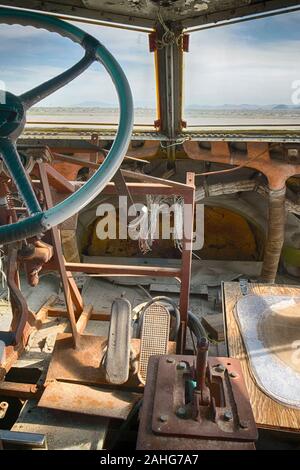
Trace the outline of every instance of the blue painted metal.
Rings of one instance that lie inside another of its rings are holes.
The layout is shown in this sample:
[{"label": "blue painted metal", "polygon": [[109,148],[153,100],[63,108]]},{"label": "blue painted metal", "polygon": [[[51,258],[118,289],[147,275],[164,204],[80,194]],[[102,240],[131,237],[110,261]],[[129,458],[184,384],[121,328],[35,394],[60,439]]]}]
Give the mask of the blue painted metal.
[{"label": "blue painted metal", "polygon": [[[33,192],[28,189],[29,180],[24,168],[20,166],[14,142],[24,127],[24,121],[15,129],[13,134],[0,135],[0,150],[16,185],[19,189],[32,216],[11,225],[0,227],[0,243],[4,244],[23,239],[27,237],[40,234],[44,232],[75,214],[84,207],[97,196],[111,179],[121,164],[129,144],[133,127],[133,103],[131,91],[126,77],[119,64],[105,47],[94,38],[75,26],[71,24],[50,16],[24,11],[0,7],[0,23],[30,25],[57,33],[79,43],[86,51],[85,57],[73,67],[66,72],[19,97],[25,109],[67,83],[88,66],[94,59],[102,63],[111,77],[117,91],[120,108],[120,121],[116,137],[111,149],[104,162],[99,169],[86,184],[71,196],[54,207],[44,212],[39,212],[39,207]],[[0,130],[1,128],[1,117],[6,110],[0,106]],[[12,147],[7,144],[10,139]]]},{"label": "blue painted metal", "polygon": [[25,110],[23,104],[18,97],[8,92],[2,92],[1,95],[1,101],[5,101],[0,103],[0,138],[2,137],[7,138],[7,136],[18,136],[22,131],[24,127],[25,123]]}]

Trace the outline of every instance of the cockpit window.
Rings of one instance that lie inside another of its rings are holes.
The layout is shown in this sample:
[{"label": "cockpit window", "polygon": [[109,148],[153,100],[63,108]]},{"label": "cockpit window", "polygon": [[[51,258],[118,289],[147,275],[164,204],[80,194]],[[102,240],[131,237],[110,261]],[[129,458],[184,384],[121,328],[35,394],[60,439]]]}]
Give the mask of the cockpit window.
[{"label": "cockpit window", "polygon": [[188,126],[255,126],[259,125],[268,126],[285,125],[289,126],[300,125],[300,31],[299,26],[300,12],[287,14],[204,30],[191,33],[190,40],[190,52],[185,55],[185,116]]},{"label": "cockpit window", "polygon": [[[62,72],[79,60],[83,55],[83,49],[69,40],[53,33],[31,27],[9,26],[0,24],[0,78],[4,88],[16,94],[24,92]],[[88,123],[109,125],[118,123],[118,102],[115,90],[108,73],[99,63],[95,63],[78,78],[40,103],[28,113],[28,122],[71,123],[83,124]],[[78,26],[100,40],[110,51],[120,63],[129,81],[133,95],[135,111],[135,124],[145,124],[153,127],[156,116],[156,94],[154,61],[153,54],[149,53],[148,37],[147,33],[103,26],[74,23]]]}]

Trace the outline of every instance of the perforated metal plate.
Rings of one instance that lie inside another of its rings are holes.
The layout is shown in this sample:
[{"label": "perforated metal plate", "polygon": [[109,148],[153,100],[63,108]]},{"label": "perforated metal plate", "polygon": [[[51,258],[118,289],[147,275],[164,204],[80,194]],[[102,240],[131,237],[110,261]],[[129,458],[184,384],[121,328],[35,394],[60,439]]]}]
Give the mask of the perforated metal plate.
[{"label": "perforated metal plate", "polygon": [[170,314],[166,307],[158,302],[155,302],[146,309],[143,316],[143,320],[141,336],[141,345],[139,366],[138,375],[140,381],[145,384],[146,380],[148,363],[150,357],[154,355],[162,355],[167,353],[170,324]]}]

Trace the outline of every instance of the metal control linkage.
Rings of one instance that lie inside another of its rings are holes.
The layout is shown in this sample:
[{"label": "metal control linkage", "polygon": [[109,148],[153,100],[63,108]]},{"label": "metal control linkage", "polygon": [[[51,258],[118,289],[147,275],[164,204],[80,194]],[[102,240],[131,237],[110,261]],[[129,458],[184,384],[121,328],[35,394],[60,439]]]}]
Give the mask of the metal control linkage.
[{"label": "metal control linkage", "polygon": [[207,355],[208,349],[207,339],[203,338],[198,342],[197,356],[177,355],[152,356],[149,361],[147,379],[140,419],[137,448],[146,450],[188,449],[229,449],[250,450],[254,448],[254,442],[257,438],[257,431],[245,383],[243,379],[242,370],[238,360],[227,357],[212,357]]},{"label": "metal control linkage", "polygon": [[[0,23],[26,25],[30,25],[60,34],[81,45],[85,51],[85,56],[76,64],[65,72],[20,96],[16,96],[8,92],[4,92],[5,102],[0,104],[0,155],[25,203],[29,213],[29,217],[12,224],[0,227],[0,244],[9,243],[33,236],[39,235],[74,215],[97,196],[111,179],[119,168],[127,150],[130,141],[133,125],[133,102],[130,87],[123,71],[118,63],[106,48],[96,39],[72,24],[65,22],[53,17],[31,12],[0,7]],[[101,166],[84,186],[54,207],[47,210],[42,211],[31,185],[30,180],[21,162],[16,146],[16,141],[21,134],[26,124],[26,113],[29,108],[65,85],[82,73],[94,60],[102,63],[110,75],[117,92],[120,108],[120,120],[117,134],[115,140],[107,157]]]},{"label": "metal control linkage", "polygon": [[201,405],[205,405],[209,404],[210,400],[210,393],[209,389],[206,384],[206,380],[208,363],[208,356],[209,342],[206,337],[202,337],[200,341],[198,342],[197,347],[196,365],[195,372],[195,377],[197,384],[195,391],[195,395],[199,398],[199,402]]}]

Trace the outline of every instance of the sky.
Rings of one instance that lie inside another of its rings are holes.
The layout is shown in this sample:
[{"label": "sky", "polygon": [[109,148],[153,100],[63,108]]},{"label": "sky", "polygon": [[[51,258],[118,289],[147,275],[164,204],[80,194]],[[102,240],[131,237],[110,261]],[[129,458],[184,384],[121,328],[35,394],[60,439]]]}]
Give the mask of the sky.
[{"label": "sky", "polygon": [[[292,83],[300,79],[300,12],[259,20],[192,33],[190,37],[190,52],[185,54],[185,106],[214,106],[226,104],[291,104]],[[67,39],[46,31],[29,27],[0,25],[0,79],[5,85],[6,90],[19,94],[56,75],[72,65],[82,57],[83,51],[81,47]],[[76,24],[99,39],[112,52],[123,68],[127,76],[133,92],[135,107],[155,108],[155,88],[154,59],[148,48],[148,38],[147,34],[94,25]],[[92,65],[89,70],[61,90],[41,102],[40,106],[72,106],[95,103],[104,106],[118,107],[115,90],[107,73],[99,63]]]},{"label": "sky", "polygon": [[291,98],[294,91],[292,87],[293,82],[300,80],[300,12],[288,14],[246,22],[221,28],[221,27],[200,32],[196,32],[191,35],[191,52],[185,55],[187,84],[185,88],[185,97],[187,105],[199,103],[207,105],[230,104],[292,104]]}]

